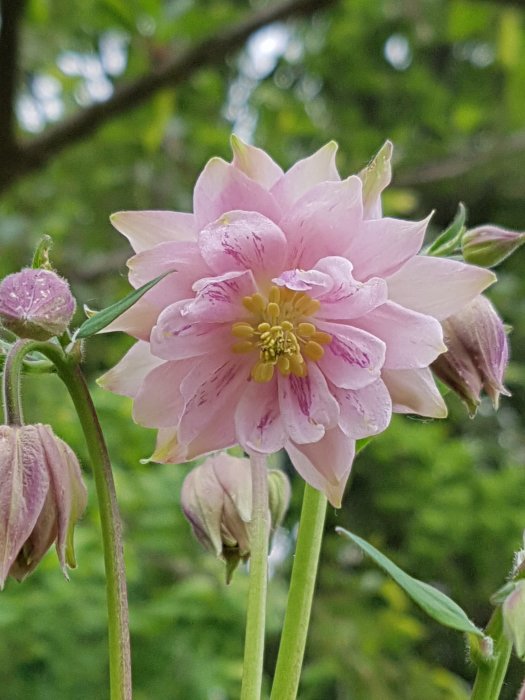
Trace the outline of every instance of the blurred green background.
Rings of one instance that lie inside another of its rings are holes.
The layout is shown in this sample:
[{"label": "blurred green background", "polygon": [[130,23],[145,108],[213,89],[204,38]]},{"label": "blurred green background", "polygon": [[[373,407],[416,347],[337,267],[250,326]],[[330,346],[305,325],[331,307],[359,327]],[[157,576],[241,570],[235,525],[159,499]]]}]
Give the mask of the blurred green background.
[{"label": "blurred green background", "polygon": [[[525,229],[525,13],[521,3],[454,0],[343,0],[338,3],[295,2],[305,11],[290,18],[293,3],[246,40],[232,39],[241,22],[278,5],[225,0],[3,0],[2,32],[19,38],[14,126],[18,147],[0,124],[0,275],[12,272],[29,262],[33,246],[43,232],[55,238],[53,263],[71,282],[79,302],[99,309],[127,292],[125,261],[131,251],[107,221],[110,213],[122,209],[190,209],[193,182],[211,155],[228,156],[231,131],[267,149],[285,167],[333,138],[340,143],[338,165],[343,176],[362,168],[388,137],[395,143],[394,181],[385,198],[385,213],[415,219],[435,209],[430,236],[450,222],[460,200],[468,206],[470,226],[492,221],[509,228]],[[525,526],[525,350],[525,255],[520,252],[498,269],[499,283],[491,295],[512,330],[512,359],[506,379],[514,397],[504,399],[497,415],[485,401],[473,422],[454,396],[448,396],[451,418],[443,423],[399,418],[356,459],[350,492],[340,511],[329,511],[318,589],[300,697],[304,700],[460,700],[467,697],[475,670],[467,663],[462,635],[429,622],[394,584],[333,532],[339,524],[370,540],[413,575],[435,584],[457,600],[480,626],[490,617],[489,596],[504,582]],[[189,466],[141,465],[138,459],[150,455],[155,433],[132,424],[129,401],[98,390],[93,381],[121,357],[131,340],[116,334],[95,338],[87,344],[85,365],[110,446],[125,527],[136,700],[165,699],[226,700],[239,695],[247,576],[241,569],[227,588],[221,563],[201,552],[179,510],[180,485]],[[49,422],[81,455],[90,489],[90,507],[76,534],[78,567],[68,584],[62,577],[53,553],[22,586],[10,580],[0,598],[0,699],[79,700],[107,697],[104,578],[96,507],[85,447],[66,394],[55,377],[26,378],[27,419]],[[302,492],[300,480],[294,477],[292,504],[272,560],[266,677],[267,689],[275,660]],[[113,113],[118,88],[145,75],[146,95]],[[203,40],[180,75],[156,90],[158,74]],[[11,52],[0,54],[0,120],[5,127]],[[525,670],[515,659],[501,698],[514,698]],[[84,132],[71,129],[78,115],[86,114]]]}]

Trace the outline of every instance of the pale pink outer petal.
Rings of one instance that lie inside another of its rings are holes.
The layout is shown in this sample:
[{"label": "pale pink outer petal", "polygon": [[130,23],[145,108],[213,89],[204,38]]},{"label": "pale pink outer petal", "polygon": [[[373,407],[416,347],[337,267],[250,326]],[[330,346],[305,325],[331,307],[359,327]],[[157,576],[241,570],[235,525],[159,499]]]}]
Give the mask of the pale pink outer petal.
[{"label": "pale pink outer petal", "polygon": [[343,253],[353,264],[355,277],[363,282],[372,277],[387,277],[397,271],[420,250],[430,217],[422,221],[416,222],[385,217],[381,219],[364,221],[360,227],[353,234],[350,244]]},{"label": "pale pink outer petal", "polygon": [[354,230],[358,229],[362,224],[361,182],[357,176],[352,176],[343,181],[322,182],[306,192],[284,216],[280,223],[288,242],[288,249],[286,267],[297,267],[308,269],[314,266],[320,259],[328,256],[341,255],[346,251],[352,239]]},{"label": "pale pink outer petal", "polygon": [[366,387],[357,390],[343,389],[333,386],[331,390],[340,405],[339,427],[349,437],[353,439],[359,439],[380,433],[386,429],[390,423],[392,411],[392,402],[388,390],[383,381],[379,379]]},{"label": "pale pink outer petal", "polygon": [[378,219],[382,216],[381,193],[390,183],[391,179],[391,161],[393,150],[393,146],[391,142],[387,140],[373,159],[358,175],[363,182],[363,193],[364,219]]},{"label": "pale pink outer petal", "polygon": [[294,442],[302,444],[320,440],[327,428],[334,427],[337,423],[339,412],[339,407],[337,402],[330,392],[325,378],[315,363],[308,363],[308,376],[301,378],[291,375],[287,378],[279,373],[278,382],[279,405],[282,423],[288,435]]},{"label": "pale pink outer petal", "polygon": [[378,379],[384,362],[386,349],[385,344],[382,340],[361,329],[342,324],[328,322],[315,318],[317,328],[328,333],[332,336],[331,342],[324,346],[324,356],[319,360],[318,364],[325,376],[338,387],[350,389],[359,389],[370,384]]},{"label": "pale pink outer petal", "polygon": [[281,217],[281,211],[272,194],[233,165],[219,158],[212,158],[207,164],[198,179],[194,191],[194,210],[198,230],[221,217],[224,213],[234,210],[239,210],[257,211],[273,221],[278,222]]},{"label": "pale pink outer petal", "polygon": [[288,211],[298,199],[314,186],[325,181],[336,181],[340,180],[335,161],[338,145],[332,140],[312,155],[295,163],[273,187],[271,191],[284,212]]},{"label": "pale pink outer petal", "polygon": [[254,294],[257,290],[252,271],[248,270],[243,272],[230,272],[219,276],[207,278],[200,280],[193,285],[196,294],[195,299],[189,302],[184,311],[189,321],[214,322],[218,319],[222,322],[236,322],[251,318],[250,314],[242,303],[243,297]]},{"label": "pale pink outer petal", "polygon": [[305,481],[318,490],[324,492],[331,504],[336,508],[340,507],[345,486],[350,473],[355,453],[355,441],[345,435],[339,427],[326,431],[323,438],[312,444],[304,444],[298,445],[291,441],[286,444],[285,448],[294,466]]},{"label": "pale pink outer petal", "polygon": [[97,383],[103,388],[114,393],[130,397],[136,396],[146,376],[156,367],[163,363],[163,360],[151,354],[149,343],[142,341],[138,341],[124,356],[119,363],[98,379]]},{"label": "pale pink outer petal", "polygon": [[190,320],[184,312],[192,300],[183,300],[168,307],[161,313],[151,333],[150,343],[151,351],[154,355],[167,360],[180,360],[205,355],[212,351],[224,353],[236,342],[231,333],[231,325],[222,323],[201,323]]},{"label": "pale pink outer petal", "polygon": [[411,259],[398,271],[387,279],[389,298],[407,308],[431,315],[440,320],[444,319],[458,311],[485,289],[496,281],[496,276],[490,270],[448,259],[421,255]]},{"label": "pale pink outer petal", "polygon": [[382,340],[386,343],[385,369],[409,369],[427,367],[440,354],[446,350],[443,340],[443,333],[441,325],[436,319],[431,316],[412,311],[392,302],[387,302],[367,315],[352,321],[352,323]]},{"label": "pale pink outer petal", "polygon": [[169,211],[123,211],[112,214],[110,220],[113,226],[122,234],[128,238],[134,250],[138,253],[153,247],[159,243],[167,241],[186,241],[195,240],[197,231],[193,214]]},{"label": "pale pink outer petal", "polygon": [[123,332],[142,341],[148,341],[150,337],[151,331],[156,322],[161,309],[156,304],[152,305],[144,296],[126,311],[102,330],[101,333],[117,332],[118,331]]},{"label": "pale pink outer petal", "polygon": [[43,508],[49,489],[49,478],[45,465],[45,458],[37,428],[33,426],[25,426],[16,428],[8,426],[0,426],[0,585],[2,589],[11,567],[25,542],[29,537]]},{"label": "pale pink outer petal", "polygon": [[235,425],[239,442],[246,451],[254,451],[268,454],[277,452],[282,449],[287,439],[286,431],[281,416],[278,399],[278,380],[276,375],[270,382],[264,383],[249,382],[244,390],[235,412]]},{"label": "pale pink outer petal", "polygon": [[244,271],[250,268],[256,276],[263,274],[266,279],[282,270],[287,243],[283,231],[273,222],[257,212],[236,210],[225,213],[222,217],[204,228],[199,235],[198,242],[202,257],[213,271],[217,274],[233,271]]},{"label": "pale pink outer petal", "polygon": [[401,413],[412,413],[431,418],[445,418],[447,414],[447,407],[436,385],[431,372],[427,367],[422,369],[392,370],[383,370],[382,378],[388,389],[392,398],[394,412]]},{"label": "pale pink outer petal", "polygon": [[194,363],[191,359],[172,362],[165,362],[148,373],[136,395],[133,407],[133,418],[137,424],[152,428],[169,427],[178,424],[184,409],[185,402],[180,392],[180,385]]},{"label": "pale pink outer petal", "polygon": [[283,171],[266,152],[261,149],[246,143],[236,135],[232,135],[231,142],[234,157],[232,162],[233,166],[240,170],[250,178],[256,181],[266,189],[270,189],[283,175]]}]

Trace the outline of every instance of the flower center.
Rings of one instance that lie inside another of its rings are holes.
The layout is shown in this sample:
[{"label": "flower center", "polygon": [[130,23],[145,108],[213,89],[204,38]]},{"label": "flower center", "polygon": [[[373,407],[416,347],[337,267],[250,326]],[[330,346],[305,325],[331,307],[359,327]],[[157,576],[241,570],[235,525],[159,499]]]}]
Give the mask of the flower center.
[{"label": "flower center", "polygon": [[258,350],[259,358],[251,370],[251,376],[256,382],[263,383],[271,381],[276,366],[284,377],[292,374],[302,378],[308,373],[305,358],[315,361],[320,360],[324,354],[323,346],[331,342],[331,335],[317,329],[310,319],[319,309],[320,302],[303,293],[272,285],[267,301],[260,292],[243,298],[243,305],[254,317],[254,322],[237,322],[232,325],[232,335],[239,340],[232,345],[232,352],[242,354]]}]

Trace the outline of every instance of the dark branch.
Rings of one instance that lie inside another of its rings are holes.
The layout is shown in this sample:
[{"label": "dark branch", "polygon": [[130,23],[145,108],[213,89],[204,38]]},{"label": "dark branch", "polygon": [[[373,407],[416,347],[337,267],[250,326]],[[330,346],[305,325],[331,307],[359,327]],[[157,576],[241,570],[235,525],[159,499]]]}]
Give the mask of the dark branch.
[{"label": "dark branch", "polygon": [[14,133],[14,108],[16,91],[18,47],[20,22],[22,17],[25,0],[0,0],[1,25],[0,30],[0,152],[6,152],[13,149],[15,140]]},{"label": "dark branch", "polygon": [[227,55],[241,46],[252,33],[266,25],[293,15],[307,14],[326,8],[337,0],[289,0],[281,4],[271,6],[228,28],[220,33],[206,39],[183,51],[175,58],[144,76],[117,89],[112,97],[106,102],[90,106],[25,144],[19,145],[8,173],[0,172],[0,190],[5,189],[17,178],[43,166],[65,148],[93,133],[112,119],[125,113],[146,101],[161,89],[175,86],[186,80],[201,67],[218,63]]}]

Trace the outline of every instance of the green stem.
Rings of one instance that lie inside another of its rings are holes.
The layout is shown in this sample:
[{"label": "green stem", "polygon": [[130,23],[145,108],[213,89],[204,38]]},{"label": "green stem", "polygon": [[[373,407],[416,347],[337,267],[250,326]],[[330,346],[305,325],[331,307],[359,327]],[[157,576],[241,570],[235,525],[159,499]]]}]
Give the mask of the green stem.
[{"label": "green stem", "polygon": [[317,572],[327,505],[327,500],[324,494],[306,484],[291,579],[285,618],[281,639],[271,696],[271,700],[294,700],[297,695],[305,648]]},{"label": "green stem", "polygon": [[475,681],[471,697],[471,700],[498,700],[509,662],[512,649],[512,644],[504,632],[501,605],[494,612],[486,628],[486,634],[490,636],[494,641],[493,657],[485,662],[479,664]]},{"label": "green stem", "polygon": [[65,355],[61,347],[55,343],[24,340],[18,341],[12,349],[11,370],[7,388],[4,370],[4,390],[7,402],[11,401],[11,412],[16,410],[12,405],[19,388],[11,385],[20,371],[24,357],[28,352],[37,351],[43,354],[55,365],[58,374],[66,386],[74,403],[85,437],[93,469],[99,507],[105,564],[108,614],[109,654],[111,700],[131,700],[131,665],[127,594],[120,517],[109,456],[100,424],[83,373],[75,360]]},{"label": "green stem", "polygon": [[18,340],[9,350],[6,356],[3,370],[2,381],[2,397],[4,409],[4,420],[7,425],[18,426],[23,425],[23,413],[20,393],[21,375],[22,366],[26,352],[26,346],[29,341],[23,340]]},{"label": "green stem", "polygon": [[268,542],[270,526],[269,519],[266,456],[254,454],[250,457],[252,484],[252,519],[250,525],[250,578],[248,598],[241,700],[259,700],[261,696],[263,669],[265,632],[268,558]]}]

